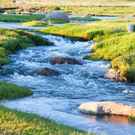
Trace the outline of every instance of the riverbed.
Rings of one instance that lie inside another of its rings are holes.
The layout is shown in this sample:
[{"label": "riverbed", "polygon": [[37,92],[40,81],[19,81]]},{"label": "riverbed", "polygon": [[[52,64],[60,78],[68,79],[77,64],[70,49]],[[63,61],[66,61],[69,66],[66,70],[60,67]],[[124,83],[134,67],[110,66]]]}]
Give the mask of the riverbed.
[{"label": "riverbed", "polygon": [[[16,54],[10,55],[11,63],[3,67],[0,72],[0,79],[17,84],[21,86],[25,86],[31,88],[34,94],[30,97],[11,101],[3,101],[2,104],[7,107],[27,112],[32,112],[42,116],[70,126],[90,132],[94,132],[98,134],[109,135],[135,135],[135,124],[129,122],[127,118],[123,117],[118,117],[114,116],[108,117],[100,117],[84,115],[79,112],[78,108],[80,104],[89,101],[114,101],[123,103],[131,105],[135,105],[135,84],[122,83],[118,82],[114,82],[105,78],[104,75],[110,64],[104,61],[95,61],[83,60],[83,56],[84,57],[89,54],[93,43],[92,41],[72,41],[69,39],[57,36],[47,35],[40,35],[44,38],[54,43],[54,45],[50,46],[43,46],[30,48],[23,50],[17,52]],[[83,61],[83,65],[76,65],[62,64],[51,65],[49,60],[53,56],[58,56],[71,57],[81,61]],[[45,68],[46,67],[50,68],[61,72],[60,76],[53,76],[49,77],[37,75],[35,71],[39,69]]]}]

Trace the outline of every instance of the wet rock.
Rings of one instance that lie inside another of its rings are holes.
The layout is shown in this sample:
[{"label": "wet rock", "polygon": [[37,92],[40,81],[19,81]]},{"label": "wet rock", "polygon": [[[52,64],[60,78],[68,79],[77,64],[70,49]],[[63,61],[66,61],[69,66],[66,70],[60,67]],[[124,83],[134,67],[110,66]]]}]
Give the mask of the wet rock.
[{"label": "wet rock", "polygon": [[122,81],[123,80],[120,75],[120,71],[119,70],[109,69],[105,75],[106,78],[117,81]]},{"label": "wet rock", "polygon": [[81,65],[84,63],[82,61],[76,60],[78,59],[68,57],[56,56],[57,57],[53,57],[50,59],[50,63],[53,64],[73,64],[76,65],[74,64]]},{"label": "wet rock", "polygon": [[111,102],[87,102],[89,103],[85,103],[81,104],[79,108],[81,112],[92,114],[99,115],[113,115],[128,116],[135,116],[135,107],[130,106],[119,103]]},{"label": "wet rock", "polygon": [[40,70],[38,70],[38,74],[40,75],[47,76],[56,76],[60,75],[59,71],[52,69],[48,68],[44,68]]}]

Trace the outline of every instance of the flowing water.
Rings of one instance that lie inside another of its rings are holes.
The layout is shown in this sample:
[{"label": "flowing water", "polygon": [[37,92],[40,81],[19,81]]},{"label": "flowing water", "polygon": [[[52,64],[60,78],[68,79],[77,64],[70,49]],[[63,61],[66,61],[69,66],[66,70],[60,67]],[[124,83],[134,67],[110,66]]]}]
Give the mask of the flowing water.
[{"label": "flowing water", "polygon": [[[41,35],[46,39],[54,43],[54,46],[50,46],[46,47],[43,46],[30,48],[20,51],[10,56],[11,62],[10,64],[3,67],[0,74],[1,74],[0,79],[15,83],[22,86],[26,86],[32,89],[34,93],[33,97],[29,97],[22,99],[10,101],[4,101],[2,104],[10,108],[14,108],[22,111],[33,112],[45,117],[52,119],[61,123],[75,127],[86,131],[99,133],[105,135],[135,135],[135,124],[130,122],[124,117],[118,117],[114,116],[108,117],[103,117],[89,116],[79,113],[78,106],[82,103],[89,101],[115,101],[125,103],[131,105],[135,105],[135,84],[129,84],[114,82],[103,77],[105,72],[109,66],[109,62],[99,61],[97,62],[93,61],[83,60],[82,58],[90,53],[90,49],[92,45],[91,41],[84,42],[78,41],[72,41],[68,39],[62,37],[47,35]],[[60,65],[51,65],[48,60],[53,56],[63,56],[72,57],[79,60],[84,61],[82,65],[70,65],[66,64]],[[35,71],[44,67],[48,67],[59,71],[62,74],[59,76],[49,77],[37,75]]]}]

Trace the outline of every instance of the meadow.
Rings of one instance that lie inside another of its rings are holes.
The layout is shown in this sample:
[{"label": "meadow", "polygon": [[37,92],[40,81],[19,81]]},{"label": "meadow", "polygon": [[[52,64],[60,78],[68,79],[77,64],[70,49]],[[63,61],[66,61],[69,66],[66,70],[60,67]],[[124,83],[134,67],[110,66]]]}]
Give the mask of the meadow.
[{"label": "meadow", "polygon": [[123,15],[121,16],[128,15],[134,15],[135,7],[135,1],[133,0],[110,0],[112,1],[106,0],[95,0],[97,1],[89,0],[67,0],[47,0],[49,1],[41,0],[37,1],[35,0],[31,0],[27,1],[27,0],[16,1],[16,3],[12,3],[11,0],[6,0],[6,3],[5,0],[1,0],[0,3],[2,5],[6,7],[19,7],[19,10],[30,11],[36,12],[37,11],[45,12],[46,13],[48,11],[53,10],[57,7],[59,7],[63,10],[70,13],[80,15],[90,15],[88,14],[95,15]]}]

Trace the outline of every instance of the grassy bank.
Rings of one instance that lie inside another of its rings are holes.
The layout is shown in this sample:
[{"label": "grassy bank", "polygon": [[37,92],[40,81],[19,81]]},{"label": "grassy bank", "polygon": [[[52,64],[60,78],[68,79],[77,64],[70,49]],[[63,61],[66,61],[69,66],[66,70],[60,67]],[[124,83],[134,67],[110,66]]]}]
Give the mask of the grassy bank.
[{"label": "grassy bank", "polygon": [[[82,132],[70,127],[59,124],[56,124],[56,123],[52,121],[38,116],[33,114],[24,113],[8,109],[2,106],[0,106],[0,134],[5,135],[49,135],[86,135],[87,133]],[[0,81],[0,100],[14,99],[32,95],[32,91],[26,88],[17,86],[17,85]],[[88,134],[91,135],[93,134]]]},{"label": "grassy bank", "polygon": [[26,26],[39,27],[45,27],[49,24],[47,22],[43,21],[30,21],[22,23],[22,25]]},{"label": "grassy bank", "polygon": [[3,22],[23,22],[36,20],[40,20],[46,17],[44,16],[46,15],[38,15],[26,14],[22,15],[8,14],[0,14],[0,21]]},{"label": "grassy bank", "polygon": [[0,39],[0,64],[5,64],[9,62],[8,55],[9,54],[13,53],[18,50],[20,49],[24,49],[28,47],[31,47],[37,45],[48,45],[52,44],[50,43],[39,36],[32,34],[32,33],[19,30],[14,30],[0,29],[0,36],[1,34]]},{"label": "grassy bank", "polygon": [[81,38],[85,40],[91,40],[100,41],[106,38],[107,38],[113,34],[117,34],[126,31],[127,24],[130,22],[126,21],[124,22],[120,20],[118,21],[99,21],[95,23],[81,24],[66,24],[62,26],[51,26],[46,29],[41,30],[42,33],[48,34],[52,34],[64,36],[68,37]]},{"label": "grassy bank", "polygon": [[32,95],[32,91],[24,87],[20,87],[14,84],[8,83],[1,81],[0,82],[0,100],[9,99],[14,99],[23,97]]},{"label": "grassy bank", "polygon": [[[74,129],[60,124],[56,124],[56,123],[47,119],[42,118],[38,116],[31,114],[19,112],[8,109],[1,106],[0,109],[0,134],[5,135],[89,135],[87,134],[89,133],[84,133],[80,131]],[[88,134],[90,135],[92,135],[92,134]]]},{"label": "grassy bank", "polygon": [[128,117],[129,121],[134,122],[135,122],[135,117],[134,116],[130,116]]},{"label": "grassy bank", "polygon": [[128,33],[127,30],[127,25],[130,23],[134,23],[134,20],[119,20],[115,21],[102,21],[95,23],[89,24],[83,25],[85,24],[67,24],[63,26],[50,27],[46,30],[42,30],[41,32],[65,36],[69,37],[82,38],[86,40],[93,40],[96,42],[92,49],[92,52],[88,58],[94,60],[108,60],[112,62],[112,67],[115,71],[119,71],[119,80],[123,81],[127,81],[134,82],[135,80],[135,53],[135,33]]}]

